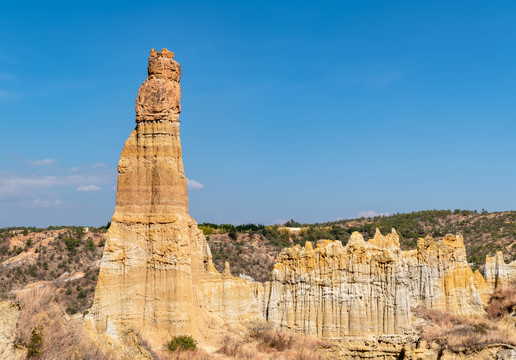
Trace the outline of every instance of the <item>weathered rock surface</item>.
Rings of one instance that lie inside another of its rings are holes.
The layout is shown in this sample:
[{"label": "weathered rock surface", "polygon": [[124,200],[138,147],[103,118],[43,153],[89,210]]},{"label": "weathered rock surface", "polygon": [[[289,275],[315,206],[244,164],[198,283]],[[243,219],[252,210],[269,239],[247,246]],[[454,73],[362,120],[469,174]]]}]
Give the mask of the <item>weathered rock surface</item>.
[{"label": "weathered rock surface", "polygon": [[272,281],[267,292],[267,320],[281,327],[297,332],[314,335],[325,338],[339,338],[351,334],[369,334],[380,335],[389,334],[414,335],[410,308],[419,305],[461,314],[483,313],[482,295],[486,292],[486,285],[481,275],[473,273],[467,263],[462,237],[448,235],[442,240],[420,239],[416,250],[401,252],[398,236],[394,230],[384,237],[378,230],[373,239],[366,243],[359,233],[354,233],[345,247],[338,241],[320,240],[314,249],[309,241],[304,248],[298,246],[281,251],[274,269]]},{"label": "weathered rock surface", "polygon": [[491,293],[498,287],[506,286],[510,284],[516,280],[516,261],[506,264],[503,256],[502,252],[498,251],[494,256],[486,256],[486,263],[484,269],[484,273],[486,281],[488,288]]},{"label": "weathered rock surface", "polygon": [[218,273],[213,265],[209,248],[202,233],[189,215],[186,182],[183,168],[179,130],[181,66],[175,61],[173,53],[164,49],[160,52],[152,50],[149,60],[147,80],[141,85],[136,102],[136,127],[125,144],[118,167],[119,174],[116,207],[107,237],[92,309],[86,320],[87,327],[102,340],[114,344],[123,342],[123,335],[130,331],[144,338],[155,348],[159,348],[174,335],[186,333],[202,339],[204,330],[217,323],[261,316],[263,288],[260,284]]},{"label": "weathered rock surface", "polygon": [[17,304],[10,301],[0,301],[0,360],[10,360],[25,359],[27,350],[17,347],[15,342],[16,334],[16,328],[20,314],[20,306]]}]

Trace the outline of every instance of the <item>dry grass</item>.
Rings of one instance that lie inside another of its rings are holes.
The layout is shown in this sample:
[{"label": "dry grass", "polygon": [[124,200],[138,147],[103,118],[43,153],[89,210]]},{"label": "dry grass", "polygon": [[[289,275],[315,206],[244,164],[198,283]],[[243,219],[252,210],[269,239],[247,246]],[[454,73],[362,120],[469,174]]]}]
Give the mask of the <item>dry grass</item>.
[{"label": "dry grass", "polygon": [[18,293],[17,299],[20,303],[22,311],[17,327],[16,342],[24,346],[34,345],[32,340],[34,328],[43,339],[36,346],[37,357],[49,360],[67,359],[96,360],[106,360],[114,358],[110,354],[102,350],[95,344],[91,340],[84,330],[80,321],[70,319],[55,300],[55,289],[48,287],[44,287]]},{"label": "dry grass", "polygon": [[467,316],[469,317],[455,315],[440,311],[434,310],[419,306],[413,310],[415,315],[428,321],[430,323],[421,329],[421,335],[423,339],[436,342],[442,346],[457,351],[465,349],[479,350],[486,346],[496,344],[503,344],[516,346],[516,334],[512,328],[483,317]]},{"label": "dry grass", "polygon": [[492,294],[489,304],[487,308],[487,312],[490,318],[494,319],[498,319],[503,317],[513,312],[516,308],[516,288],[512,286],[505,287],[499,288]]},{"label": "dry grass", "polygon": [[205,351],[201,350],[196,350],[194,351],[183,351],[167,352],[163,351],[155,353],[154,354],[156,360],[208,360],[212,359]]},{"label": "dry grass", "polygon": [[316,348],[323,343],[319,339],[288,333],[274,329],[271,325],[263,322],[257,322],[250,325],[247,334],[243,339],[239,339],[228,337],[225,338],[221,347],[218,352],[227,356],[230,358],[246,360],[321,360],[324,358],[316,353]]}]

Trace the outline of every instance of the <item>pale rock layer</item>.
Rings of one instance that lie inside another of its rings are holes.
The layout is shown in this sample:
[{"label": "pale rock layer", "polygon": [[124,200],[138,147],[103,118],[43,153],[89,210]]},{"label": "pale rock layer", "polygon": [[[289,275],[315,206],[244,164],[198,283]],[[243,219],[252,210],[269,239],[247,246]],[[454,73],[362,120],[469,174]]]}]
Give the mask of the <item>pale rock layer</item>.
[{"label": "pale rock layer", "polygon": [[414,330],[411,317],[411,308],[418,305],[460,314],[483,314],[483,298],[487,291],[487,287],[480,273],[473,273],[466,261],[466,255],[462,237],[449,235],[440,240],[430,238],[420,239],[416,250],[401,251],[398,236],[394,230],[384,237],[378,230],[373,240],[366,242],[359,233],[354,233],[345,247],[338,241],[320,240],[315,247],[308,241],[303,249],[299,245],[282,251],[274,267],[272,281],[266,288],[267,310],[265,319],[283,328],[293,331],[329,339],[337,339],[350,335],[395,335],[414,335]]},{"label": "pale rock layer", "polygon": [[26,349],[17,347],[16,342],[16,328],[21,312],[20,305],[10,301],[0,301],[0,360],[18,360],[25,359],[27,354]]},{"label": "pale rock layer", "polygon": [[502,252],[498,251],[494,256],[487,256],[484,271],[485,278],[488,286],[489,292],[493,293],[496,288],[510,285],[512,283],[513,285],[516,278],[516,261],[506,264],[503,256]]}]

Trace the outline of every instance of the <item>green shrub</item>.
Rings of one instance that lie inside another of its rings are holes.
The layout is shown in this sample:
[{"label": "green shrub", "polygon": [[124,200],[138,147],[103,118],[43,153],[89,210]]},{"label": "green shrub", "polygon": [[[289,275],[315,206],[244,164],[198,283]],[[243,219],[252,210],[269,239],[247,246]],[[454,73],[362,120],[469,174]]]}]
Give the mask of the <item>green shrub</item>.
[{"label": "green shrub", "polygon": [[175,351],[177,350],[181,351],[192,350],[192,351],[197,349],[197,343],[193,337],[189,335],[180,335],[173,337],[170,341],[166,343],[166,348],[171,351]]},{"label": "green shrub", "polygon": [[39,357],[40,354],[41,356],[41,348],[43,339],[42,338],[40,329],[36,329],[34,328],[31,333],[31,337],[29,342],[27,346],[28,352],[28,358],[33,357]]},{"label": "green shrub", "polygon": [[87,244],[87,248],[90,252],[91,251],[95,250],[95,243],[90,239],[89,239]]},{"label": "green shrub", "polygon": [[86,298],[87,294],[85,290],[84,289],[80,289],[82,290],[78,291],[77,297],[81,299],[84,298]]},{"label": "green shrub", "polygon": [[74,305],[72,304],[68,304],[67,307],[66,312],[72,315],[76,314],[77,312],[77,311]]},{"label": "green shrub", "polygon": [[81,241],[80,238],[78,238],[66,237],[65,239],[64,237],[64,242],[68,251],[73,254],[75,255],[77,251],[76,248],[77,247],[79,246]]}]

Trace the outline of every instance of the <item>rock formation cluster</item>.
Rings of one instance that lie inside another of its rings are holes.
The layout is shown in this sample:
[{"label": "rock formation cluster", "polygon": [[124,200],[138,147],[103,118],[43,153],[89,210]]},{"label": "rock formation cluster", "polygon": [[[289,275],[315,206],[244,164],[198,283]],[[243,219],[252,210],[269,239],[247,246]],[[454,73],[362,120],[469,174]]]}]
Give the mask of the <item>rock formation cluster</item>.
[{"label": "rock formation cluster", "polygon": [[354,233],[345,247],[340,241],[320,240],[314,248],[309,241],[304,248],[297,246],[282,251],[273,270],[273,276],[268,293],[267,320],[282,327],[297,332],[333,339],[352,334],[372,334],[376,335],[391,334],[410,335],[414,333],[411,318],[411,308],[417,305],[462,314],[481,313],[483,309],[482,297],[486,292],[486,285],[481,273],[473,273],[467,263],[462,237],[449,235],[439,242],[430,238],[420,239],[416,251],[401,251],[398,236],[394,230],[384,237],[378,230],[372,240],[365,242],[360,233]]},{"label": "rock formation cluster", "polygon": [[373,239],[365,241],[360,233],[354,233],[344,247],[341,242],[325,240],[285,249],[279,254],[270,282],[263,284],[230,275],[229,264],[221,275],[213,265],[210,251],[203,234],[189,214],[185,174],[183,168],[179,130],[181,69],[172,52],[164,49],[160,52],[152,50],[149,60],[147,79],[140,88],[136,102],[136,127],[125,144],[120,159],[116,208],[108,234],[92,308],[85,321],[91,335],[99,341],[120,349],[121,358],[146,358],[144,353],[129,345],[137,337],[143,337],[154,348],[159,348],[175,334],[190,334],[201,340],[209,338],[218,329],[229,324],[240,326],[251,320],[266,321],[280,328],[329,340],[341,347],[334,353],[342,358],[359,357],[369,350],[369,355],[395,359],[404,351],[420,351],[407,346],[417,335],[411,308],[420,305],[459,314],[482,314],[489,295],[497,284],[515,277],[515,265],[505,265],[501,254],[489,259],[486,268],[487,283],[479,272],[473,272],[467,263],[463,237],[450,235],[441,239],[421,238],[414,250],[402,251],[395,230],[384,236],[378,230]]}]

